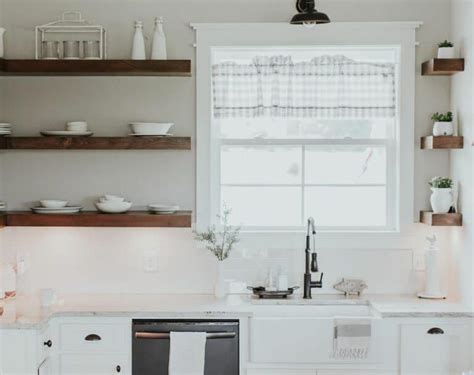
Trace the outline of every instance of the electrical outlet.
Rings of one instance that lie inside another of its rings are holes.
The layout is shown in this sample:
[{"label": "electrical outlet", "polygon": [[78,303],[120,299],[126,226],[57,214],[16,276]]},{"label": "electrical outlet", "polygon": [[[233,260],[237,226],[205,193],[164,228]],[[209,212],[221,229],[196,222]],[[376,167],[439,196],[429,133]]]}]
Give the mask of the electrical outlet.
[{"label": "electrical outlet", "polygon": [[159,272],[158,271],[158,252],[155,250],[147,250],[143,251],[143,271],[149,273]]},{"label": "electrical outlet", "polygon": [[424,253],[419,252],[415,252],[413,255],[413,267],[415,271],[424,271],[425,269],[425,258]]}]

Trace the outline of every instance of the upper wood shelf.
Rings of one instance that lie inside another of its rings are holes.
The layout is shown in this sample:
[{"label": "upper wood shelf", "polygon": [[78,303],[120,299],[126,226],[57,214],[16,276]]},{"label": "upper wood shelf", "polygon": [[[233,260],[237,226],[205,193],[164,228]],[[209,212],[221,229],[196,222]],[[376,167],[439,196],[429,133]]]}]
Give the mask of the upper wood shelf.
[{"label": "upper wood shelf", "polygon": [[435,75],[452,75],[456,73],[464,71],[464,58],[446,59],[439,59],[435,58],[425,62],[422,65],[422,75],[434,76]]},{"label": "upper wood shelf", "polygon": [[12,60],[0,59],[0,74],[6,75],[19,76],[108,76],[191,76],[191,60]]},{"label": "upper wood shelf", "polygon": [[6,226],[27,227],[183,227],[191,227],[191,217],[192,213],[189,211],[181,211],[174,214],[165,214],[161,215],[153,214],[143,211],[137,211],[120,214],[106,214],[93,211],[87,211],[76,214],[38,214],[27,211],[11,211],[4,215],[4,223]]},{"label": "upper wood shelf", "polygon": [[420,222],[432,226],[462,226],[462,215],[457,213],[436,214],[432,212],[426,211],[420,211]]},{"label": "upper wood shelf", "polygon": [[0,138],[0,150],[92,150],[191,150],[191,137],[87,137],[14,137],[6,136]]},{"label": "upper wood shelf", "polygon": [[427,136],[425,137],[421,137],[421,149],[463,149],[464,138],[460,136]]}]

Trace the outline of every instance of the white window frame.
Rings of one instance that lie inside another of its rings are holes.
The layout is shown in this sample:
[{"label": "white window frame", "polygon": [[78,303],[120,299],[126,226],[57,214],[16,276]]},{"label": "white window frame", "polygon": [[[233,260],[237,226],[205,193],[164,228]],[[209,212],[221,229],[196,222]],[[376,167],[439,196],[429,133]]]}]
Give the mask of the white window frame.
[{"label": "white window frame", "polygon": [[[398,95],[399,113],[399,123],[396,127],[395,142],[398,165],[395,185],[398,190],[396,206],[398,214],[395,218],[396,224],[393,229],[385,233],[389,235],[410,234],[415,217],[413,200],[414,194],[414,143],[415,93],[415,64],[416,30],[422,23],[418,22],[347,23],[343,22],[319,26],[311,29],[282,23],[234,24],[192,24],[196,32],[196,64],[197,98],[196,151],[197,155],[196,192],[196,228],[202,229],[212,224],[218,209],[216,200],[210,198],[217,196],[219,187],[218,173],[210,173],[218,170],[219,166],[212,156],[216,152],[215,147],[221,145],[216,139],[220,135],[211,127],[212,119],[211,61],[212,47],[230,47],[309,46],[397,46],[400,52],[400,75]],[[364,233],[351,231],[348,227],[347,231],[329,232],[325,235],[329,240],[332,236],[349,235],[353,238],[370,235],[374,238],[385,238],[384,233],[368,231]],[[257,233],[257,237],[264,238],[263,233]],[[288,234],[298,232],[289,229]]]}]

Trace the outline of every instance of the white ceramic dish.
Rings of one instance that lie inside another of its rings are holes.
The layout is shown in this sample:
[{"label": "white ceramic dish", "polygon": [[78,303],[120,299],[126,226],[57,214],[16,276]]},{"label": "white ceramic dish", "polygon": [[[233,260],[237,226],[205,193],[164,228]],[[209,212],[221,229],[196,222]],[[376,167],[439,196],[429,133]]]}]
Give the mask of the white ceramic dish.
[{"label": "white ceramic dish", "polygon": [[61,200],[55,200],[47,199],[45,200],[40,200],[40,203],[43,208],[52,208],[56,209],[66,207],[68,203],[67,201]]},{"label": "white ceramic dish", "polygon": [[73,121],[66,123],[66,130],[69,131],[77,131],[84,132],[88,131],[88,126],[87,122],[83,121]]},{"label": "white ceramic dish", "polygon": [[0,128],[11,128],[11,124],[9,123],[0,123]]},{"label": "white ceramic dish", "polygon": [[79,213],[82,209],[82,207],[80,207],[68,206],[70,207],[56,208],[35,207],[31,209],[34,213],[41,214],[72,214]]},{"label": "white ceramic dish", "polygon": [[134,134],[149,135],[166,135],[171,127],[175,124],[171,123],[163,123],[141,122],[132,122],[128,125],[130,125],[131,129]]},{"label": "white ceramic dish", "polygon": [[151,204],[147,206],[149,207],[148,208],[151,213],[162,214],[171,214],[177,212],[181,208],[177,205],[165,205],[155,204]]},{"label": "white ceramic dish", "polygon": [[96,206],[98,210],[104,213],[123,213],[129,211],[132,205],[132,202],[128,202],[126,201],[122,202],[112,201],[107,201],[105,202],[96,202]]},{"label": "white ceramic dish", "polygon": [[44,131],[41,131],[40,134],[44,136],[90,136],[94,134],[90,131],[77,131],[57,130],[48,130]]}]

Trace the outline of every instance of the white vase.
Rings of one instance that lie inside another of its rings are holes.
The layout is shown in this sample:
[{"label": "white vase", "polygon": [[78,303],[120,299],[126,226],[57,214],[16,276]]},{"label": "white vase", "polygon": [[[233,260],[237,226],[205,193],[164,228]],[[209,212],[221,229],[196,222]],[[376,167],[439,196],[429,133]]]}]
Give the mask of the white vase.
[{"label": "white vase", "polygon": [[141,21],[136,21],[135,24],[135,32],[133,40],[132,52],[131,59],[134,60],[145,60],[146,58],[145,47],[145,41],[143,33],[143,25]]},{"label": "white vase", "polygon": [[155,19],[155,30],[153,38],[151,58],[153,60],[167,60],[167,50],[166,37],[163,28],[163,18],[160,17]]},{"label": "white vase", "polygon": [[434,213],[448,213],[450,209],[454,202],[453,193],[451,188],[431,188],[432,192],[430,199],[432,209]]},{"label": "white vase", "polygon": [[435,122],[433,128],[433,135],[436,136],[452,136],[454,133],[454,129],[453,122]]},{"label": "white vase", "polygon": [[449,59],[454,58],[454,47],[439,47],[438,50],[438,58],[441,59]]},{"label": "white vase", "polygon": [[214,289],[214,293],[216,298],[222,298],[226,296],[227,292],[226,284],[224,278],[223,266],[223,262],[221,261],[217,261],[216,274]]}]

